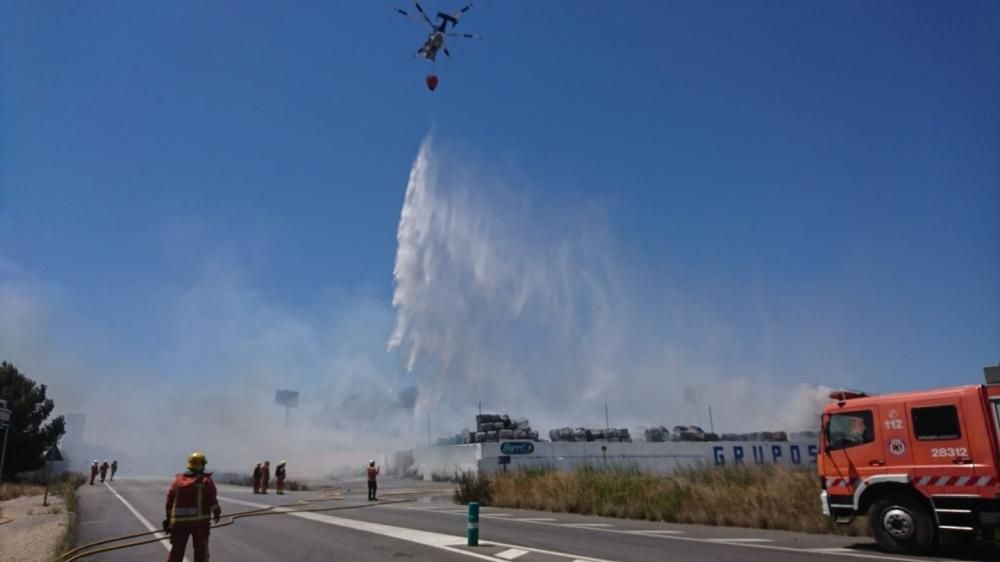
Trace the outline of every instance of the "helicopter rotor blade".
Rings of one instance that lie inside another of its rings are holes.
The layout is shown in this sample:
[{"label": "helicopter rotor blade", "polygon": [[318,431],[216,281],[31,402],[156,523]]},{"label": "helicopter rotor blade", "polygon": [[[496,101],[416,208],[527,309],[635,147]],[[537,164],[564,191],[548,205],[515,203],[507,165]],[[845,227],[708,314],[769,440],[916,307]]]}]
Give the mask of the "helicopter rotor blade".
[{"label": "helicopter rotor blade", "polygon": [[418,2],[414,0],[414,4],[416,8],[419,12],[425,22],[432,28],[434,28],[434,24],[429,18],[426,13]]},{"label": "helicopter rotor blade", "polygon": [[395,6],[393,10],[407,18],[418,22],[422,22],[424,20],[417,15],[410,13]]},{"label": "helicopter rotor blade", "polygon": [[447,33],[446,36],[457,37],[475,39],[482,39],[482,36],[477,34],[459,33]]},{"label": "helicopter rotor blade", "polygon": [[471,3],[466,6],[458,10],[451,14],[451,17],[457,20],[466,12],[474,6]]}]

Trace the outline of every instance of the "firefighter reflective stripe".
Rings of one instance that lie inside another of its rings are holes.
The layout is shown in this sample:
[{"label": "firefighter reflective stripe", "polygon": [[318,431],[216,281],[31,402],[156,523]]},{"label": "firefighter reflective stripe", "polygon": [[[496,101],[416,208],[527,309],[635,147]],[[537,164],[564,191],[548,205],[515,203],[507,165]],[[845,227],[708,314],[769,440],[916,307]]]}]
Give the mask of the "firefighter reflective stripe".
[{"label": "firefighter reflective stripe", "polygon": [[[181,500],[181,490],[178,490],[178,494],[171,508],[170,517],[171,523],[180,523],[204,521],[211,519],[210,513],[203,511],[203,506],[204,482],[199,479],[193,483],[196,494],[196,498],[194,506],[177,507]],[[217,505],[209,509],[217,509]]]},{"label": "firefighter reflective stripe", "polygon": [[976,485],[982,487],[994,484],[996,484],[996,479],[989,476],[981,476],[978,480]]},{"label": "firefighter reflective stripe", "polygon": [[955,483],[956,486],[964,486],[970,479],[971,481],[971,477],[967,476],[963,476],[958,479]]},{"label": "firefighter reflective stripe", "polygon": [[198,515],[187,517],[174,517],[172,520],[173,523],[184,523],[193,522],[208,521],[212,516],[205,514],[207,515]]}]

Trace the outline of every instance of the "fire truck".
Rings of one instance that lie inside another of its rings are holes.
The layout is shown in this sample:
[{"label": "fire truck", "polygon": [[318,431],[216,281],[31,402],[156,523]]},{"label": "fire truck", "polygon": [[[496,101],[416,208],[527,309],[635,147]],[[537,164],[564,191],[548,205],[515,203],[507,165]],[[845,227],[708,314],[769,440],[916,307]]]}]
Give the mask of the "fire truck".
[{"label": "fire truck", "polygon": [[874,538],[884,550],[895,553],[925,553],[941,542],[972,542],[1000,527],[1000,366],[985,367],[986,384],[870,396],[860,391],[840,390],[830,393],[832,402],[825,407],[822,416],[821,449],[817,463],[822,488],[821,499],[823,513],[839,523],[849,523],[858,515],[866,516]]}]

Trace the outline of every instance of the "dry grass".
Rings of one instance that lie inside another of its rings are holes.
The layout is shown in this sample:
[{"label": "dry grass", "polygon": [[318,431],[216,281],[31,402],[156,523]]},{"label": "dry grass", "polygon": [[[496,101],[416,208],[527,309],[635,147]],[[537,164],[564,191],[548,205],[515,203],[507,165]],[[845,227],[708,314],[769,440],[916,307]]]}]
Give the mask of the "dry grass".
[{"label": "dry grass", "polygon": [[44,492],[44,487],[36,484],[20,483],[5,483],[0,485],[0,501],[4,501],[20,497],[27,496],[42,495]]},{"label": "dry grass", "polygon": [[76,533],[77,523],[77,513],[78,505],[75,493],[76,489],[88,480],[83,474],[77,473],[69,473],[58,480],[54,481],[52,485],[54,493],[62,498],[64,502],[64,506],[67,513],[67,525],[64,533],[58,548],[58,553],[62,554],[72,549]]},{"label": "dry grass", "polygon": [[657,476],[626,468],[602,469],[582,468],[572,472],[558,472],[546,470],[529,470],[497,475],[493,478],[463,477],[456,492],[456,500],[478,499],[488,505],[670,522],[854,535],[866,535],[868,530],[860,519],[847,526],[836,525],[819,511],[819,480],[813,471],[770,465],[717,468],[713,467],[680,470],[671,476]]}]

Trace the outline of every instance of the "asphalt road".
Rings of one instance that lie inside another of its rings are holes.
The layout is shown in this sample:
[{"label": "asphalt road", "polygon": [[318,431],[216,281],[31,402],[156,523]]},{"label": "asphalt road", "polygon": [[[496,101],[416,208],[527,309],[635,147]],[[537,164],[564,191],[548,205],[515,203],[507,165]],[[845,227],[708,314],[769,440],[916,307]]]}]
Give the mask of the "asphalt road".
[{"label": "asphalt road", "polygon": [[[367,503],[361,482],[335,497],[331,492],[303,492],[280,495],[255,495],[247,488],[219,485],[224,524],[228,514],[309,500],[293,509],[339,508],[335,511],[287,513],[241,518],[212,532],[210,550],[214,561],[359,561],[409,560],[423,561],[515,560],[519,562],[640,561],[692,562],[897,560],[908,562],[946,559],[893,556],[876,551],[871,540],[784,532],[668,524],[507,509],[483,508],[480,521],[481,547],[465,547],[466,509],[430,496],[428,488],[410,481],[382,482],[379,503]],[[121,479],[107,485],[83,486],[80,490],[78,545],[157,528],[162,517],[168,480]],[[94,561],[154,560],[166,558],[165,541],[83,558]],[[1000,552],[983,546],[950,559],[998,560]]]}]

